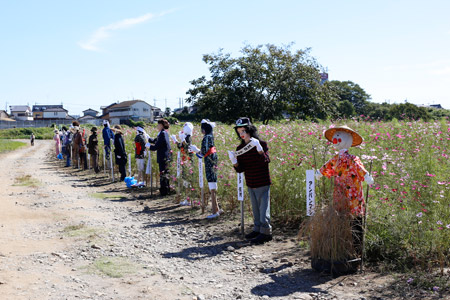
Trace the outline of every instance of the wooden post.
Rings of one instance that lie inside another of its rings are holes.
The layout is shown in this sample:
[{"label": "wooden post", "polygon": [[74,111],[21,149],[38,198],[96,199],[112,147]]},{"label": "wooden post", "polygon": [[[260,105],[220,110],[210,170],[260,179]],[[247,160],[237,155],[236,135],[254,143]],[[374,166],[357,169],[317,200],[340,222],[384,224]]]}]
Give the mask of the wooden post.
[{"label": "wooden post", "polygon": [[204,213],[205,209],[204,191],[203,174],[203,160],[202,158],[198,158],[199,176],[199,186],[201,189],[201,203],[202,213]]},{"label": "wooden post", "polygon": [[103,151],[103,162],[104,174],[106,174],[106,160],[105,156],[106,158],[106,152],[104,148]]},{"label": "wooden post", "polygon": [[111,179],[113,183],[115,181],[114,176],[114,170],[113,166],[112,155],[110,155],[110,161],[111,175]]},{"label": "wooden post", "polygon": [[[363,224],[362,246],[361,259],[360,272],[363,272],[363,267],[365,251],[365,239],[367,227],[367,222],[366,224],[367,219],[368,209],[368,198],[370,186],[368,183],[366,193],[365,207],[365,211],[363,219]],[[369,170],[369,175],[371,174],[372,164],[373,160],[372,162],[371,160]]]}]

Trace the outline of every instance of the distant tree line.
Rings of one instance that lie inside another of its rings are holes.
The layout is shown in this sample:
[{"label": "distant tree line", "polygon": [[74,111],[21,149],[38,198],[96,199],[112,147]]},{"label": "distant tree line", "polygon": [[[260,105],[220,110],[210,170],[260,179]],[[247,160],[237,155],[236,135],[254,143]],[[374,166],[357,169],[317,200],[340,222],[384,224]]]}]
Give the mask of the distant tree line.
[{"label": "distant tree line", "polygon": [[288,119],[316,120],[346,118],[365,116],[380,120],[401,119],[422,119],[427,120],[450,116],[450,111],[446,110],[421,107],[408,103],[391,105],[386,103],[381,104],[369,102],[370,96],[357,84],[351,81],[327,81],[322,83],[320,74],[324,70],[310,54],[310,49],[291,51],[291,45],[280,47],[270,44],[253,47],[246,45],[241,50],[241,56],[234,58],[220,50],[214,54],[207,54],[203,56],[203,60],[209,67],[210,77],[203,76],[190,82],[192,86],[187,92],[188,97],[186,102],[196,107],[194,114],[183,111],[173,116],[180,120],[191,121],[196,121],[206,117],[216,121],[230,123],[242,116],[248,116],[254,120],[266,123],[272,120]]}]

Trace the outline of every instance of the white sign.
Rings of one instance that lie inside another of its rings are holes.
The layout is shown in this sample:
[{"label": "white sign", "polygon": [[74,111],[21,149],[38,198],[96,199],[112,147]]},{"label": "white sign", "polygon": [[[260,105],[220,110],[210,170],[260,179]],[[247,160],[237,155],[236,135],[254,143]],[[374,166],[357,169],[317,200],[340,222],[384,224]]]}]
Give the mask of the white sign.
[{"label": "white sign", "polygon": [[180,151],[178,151],[177,158],[177,178],[179,178],[181,173],[181,156]]},{"label": "white sign", "polygon": [[314,175],[315,171],[313,170],[306,170],[306,211],[307,216],[310,216],[314,215],[315,211],[315,179]]},{"label": "white sign", "polygon": [[203,188],[203,162],[202,158],[199,158],[198,166],[199,168],[199,187],[202,188]]},{"label": "white sign", "polygon": [[244,201],[244,194],[243,177],[243,173],[238,173],[237,176],[237,182],[238,200],[240,201]]}]

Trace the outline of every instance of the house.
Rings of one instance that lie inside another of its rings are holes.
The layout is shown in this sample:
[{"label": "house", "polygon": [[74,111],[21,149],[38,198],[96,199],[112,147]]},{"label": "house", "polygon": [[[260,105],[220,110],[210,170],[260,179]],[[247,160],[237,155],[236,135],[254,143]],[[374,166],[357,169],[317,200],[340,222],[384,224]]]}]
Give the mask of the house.
[{"label": "house", "polygon": [[48,109],[55,108],[63,108],[63,105],[33,105],[32,109],[33,119],[43,119],[44,115],[43,112]]},{"label": "house", "polygon": [[93,109],[89,108],[89,109],[83,111],[84,116],[90,116],[97,117],[98,113],[99,112]]},{"label": "house", "polygon": [[31,108],[27,105],[19,105],[15,106],[10,106],[10,114],[13,119],[18,120],[27,121],[31,121],[33,120]]},{"label": "house", "polygon": [[137,121],[153,122],[155,120],[153,112],[159,108],[154,107],[142,100],[130,100],[117,103],[113,104],[103,109],[103,115],[100,117],[104,118],[108,114],[110,123],[112,125],[126,123],[130,120]]},{"label": "house", "polygon": [[0,121],[16,121],[12,119],[11,119],[7,112],[4,110],[0,110]]},{"label": "house", "polygon": [[94,110],[89,108],[89,109],[83,111],[83,116],[78,118],[79,123],[81,124],[85,124],[87,123],[98,126],[102,124],[103,120],[99,117],[97,116],[98,112],[99,111]]},{"label": "house", "polygon": [[68,114],[68,110],[58,107],[56,108],[49,108],[45,109],[42,113],[43,113],[42,119],[51,120],[63,120],[67,119]]},{"label": "house", "polygon": [[160,108],[152,106],[153,117],[153,121],[156,121],[162,119],[164,116],[164,114]]}]

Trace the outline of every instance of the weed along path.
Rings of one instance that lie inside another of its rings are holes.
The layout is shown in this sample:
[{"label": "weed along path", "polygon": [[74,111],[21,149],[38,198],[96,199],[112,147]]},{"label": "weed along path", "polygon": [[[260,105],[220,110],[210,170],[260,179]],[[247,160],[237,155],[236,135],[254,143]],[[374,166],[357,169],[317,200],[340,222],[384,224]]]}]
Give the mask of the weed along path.
[{"label": "weed along path", "polygon": [[280,231],[275,228],[273,241],[262,246],[249,246],[239,238],[238,216],[224,215],[217,220],[206,220],[200,210],[180,207],[174,203],[174,196],[151,199],[149,189],[128,190],[123,183],[111,183],[107,175],[63,167],[63,163],[54,159],[53,142],[37,140],[34,147],[28,146],[0,156],[0,291],[0,299],[374,299],[414,297],[407,291],[396,292],[394,278],[370,272],[335,278],[312,272],[306,251],[300,248],[295,238],[296,232]]}]

